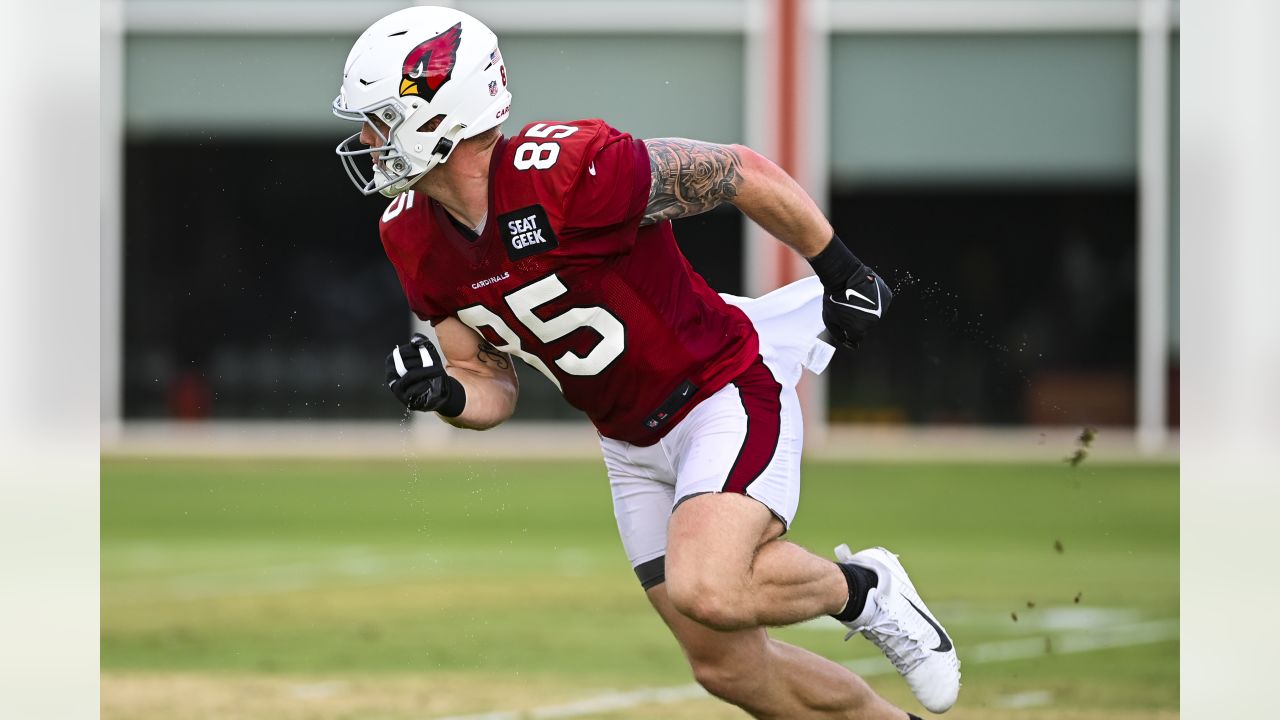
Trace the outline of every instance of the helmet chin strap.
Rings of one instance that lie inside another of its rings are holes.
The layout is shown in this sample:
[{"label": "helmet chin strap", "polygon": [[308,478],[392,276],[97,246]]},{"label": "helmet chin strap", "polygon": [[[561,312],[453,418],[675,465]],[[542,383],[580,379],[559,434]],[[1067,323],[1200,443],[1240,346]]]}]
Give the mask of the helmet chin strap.
[{"label": "helmet chin strap", "polygon": [[460,124],[456,124],[444,135],[439,138],[431,153],[440,157],[436,164],[445,163],[462,140],[460,138],[467,126]]}]

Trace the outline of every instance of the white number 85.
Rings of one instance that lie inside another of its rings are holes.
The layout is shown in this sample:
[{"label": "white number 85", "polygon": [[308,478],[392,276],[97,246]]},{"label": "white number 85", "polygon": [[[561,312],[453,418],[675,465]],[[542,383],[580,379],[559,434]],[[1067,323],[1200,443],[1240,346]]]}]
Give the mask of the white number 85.
[{"label": "white number 85", "polygon": [[[533,310],[568,292],[567,287],[553,274],[506,295],[504,299],[518,321],[532,332],[542,343],[551,343],[579,329],[590,328],[600,336],[599,342],[583,357],[569,350],[552,361],[568,375],[587,376],[599,374],[612,364],[626,349],[625,327],[612,313],[599,306],[571,308],[544,321]],[[516,355],[545,375],[560,389],[560,382],[542,360],[524,349],[519,338],[500,317],[482,305],[474,305],[458,311],[457,317],[477,332],[483,327],[489,326],[504,342],[495,346],[498,350]]]},{"label": "white number 85", "polygon": [[[517,147],[513,163],[516,169],[521,170],[535,169],[544,170],[554,165],[558,158],[560,147],[558,143],[550,142],[525,142]],[[564,139],[577,132],[579,128],[563,125],[548,125],[544,123],[538,123],[525,130],[524,137],[558,139]]]}]

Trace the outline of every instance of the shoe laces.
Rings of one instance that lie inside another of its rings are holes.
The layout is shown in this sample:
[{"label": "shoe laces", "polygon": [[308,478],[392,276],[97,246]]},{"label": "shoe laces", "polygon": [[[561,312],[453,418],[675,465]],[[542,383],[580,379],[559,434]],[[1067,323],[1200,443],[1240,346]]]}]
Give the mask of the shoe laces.
[{"label": "shoe laces", "polygon": [[914,639],[890,607],[882,606],[867,625],[849,630],[845,637],[846,642],[856,633],[860,633],[879,648],[901,674],[906,675],[924,663],[930,657],[919,637]]}]

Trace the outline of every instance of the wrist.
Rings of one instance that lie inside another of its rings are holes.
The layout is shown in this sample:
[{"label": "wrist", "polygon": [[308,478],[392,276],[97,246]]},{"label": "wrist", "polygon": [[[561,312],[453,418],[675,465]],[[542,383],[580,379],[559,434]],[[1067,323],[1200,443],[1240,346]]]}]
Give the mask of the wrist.
[{"label": "wrist", "polygon": [[806,259],[824,286],[832,286],[841,285],[857,272],[863,264],[844,244],[838,235],[833,234],[831,240],[823,250],[813,257]]},{"label": "wrist", "polygon": [[446,374],[444,378],[444,400],[436,410],[439,415],[450,418],[456,417],[462,413],[465,408],[466,400],[466,394],[465,387],[455,378]]}]

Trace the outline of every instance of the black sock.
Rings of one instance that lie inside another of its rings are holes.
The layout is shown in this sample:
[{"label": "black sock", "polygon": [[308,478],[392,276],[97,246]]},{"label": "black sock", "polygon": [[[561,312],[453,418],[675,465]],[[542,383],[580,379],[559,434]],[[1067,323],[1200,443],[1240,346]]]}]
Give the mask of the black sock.
[{"label": "black sock", "polygon": [[844,622],[850,622],[856,619],[863,611],[869,590],[877,586],[878,582],[878,576],[873,570],[853,564],[836,563],[845,576],[849,591],[849,600],[843,611],[832,616]]}]

